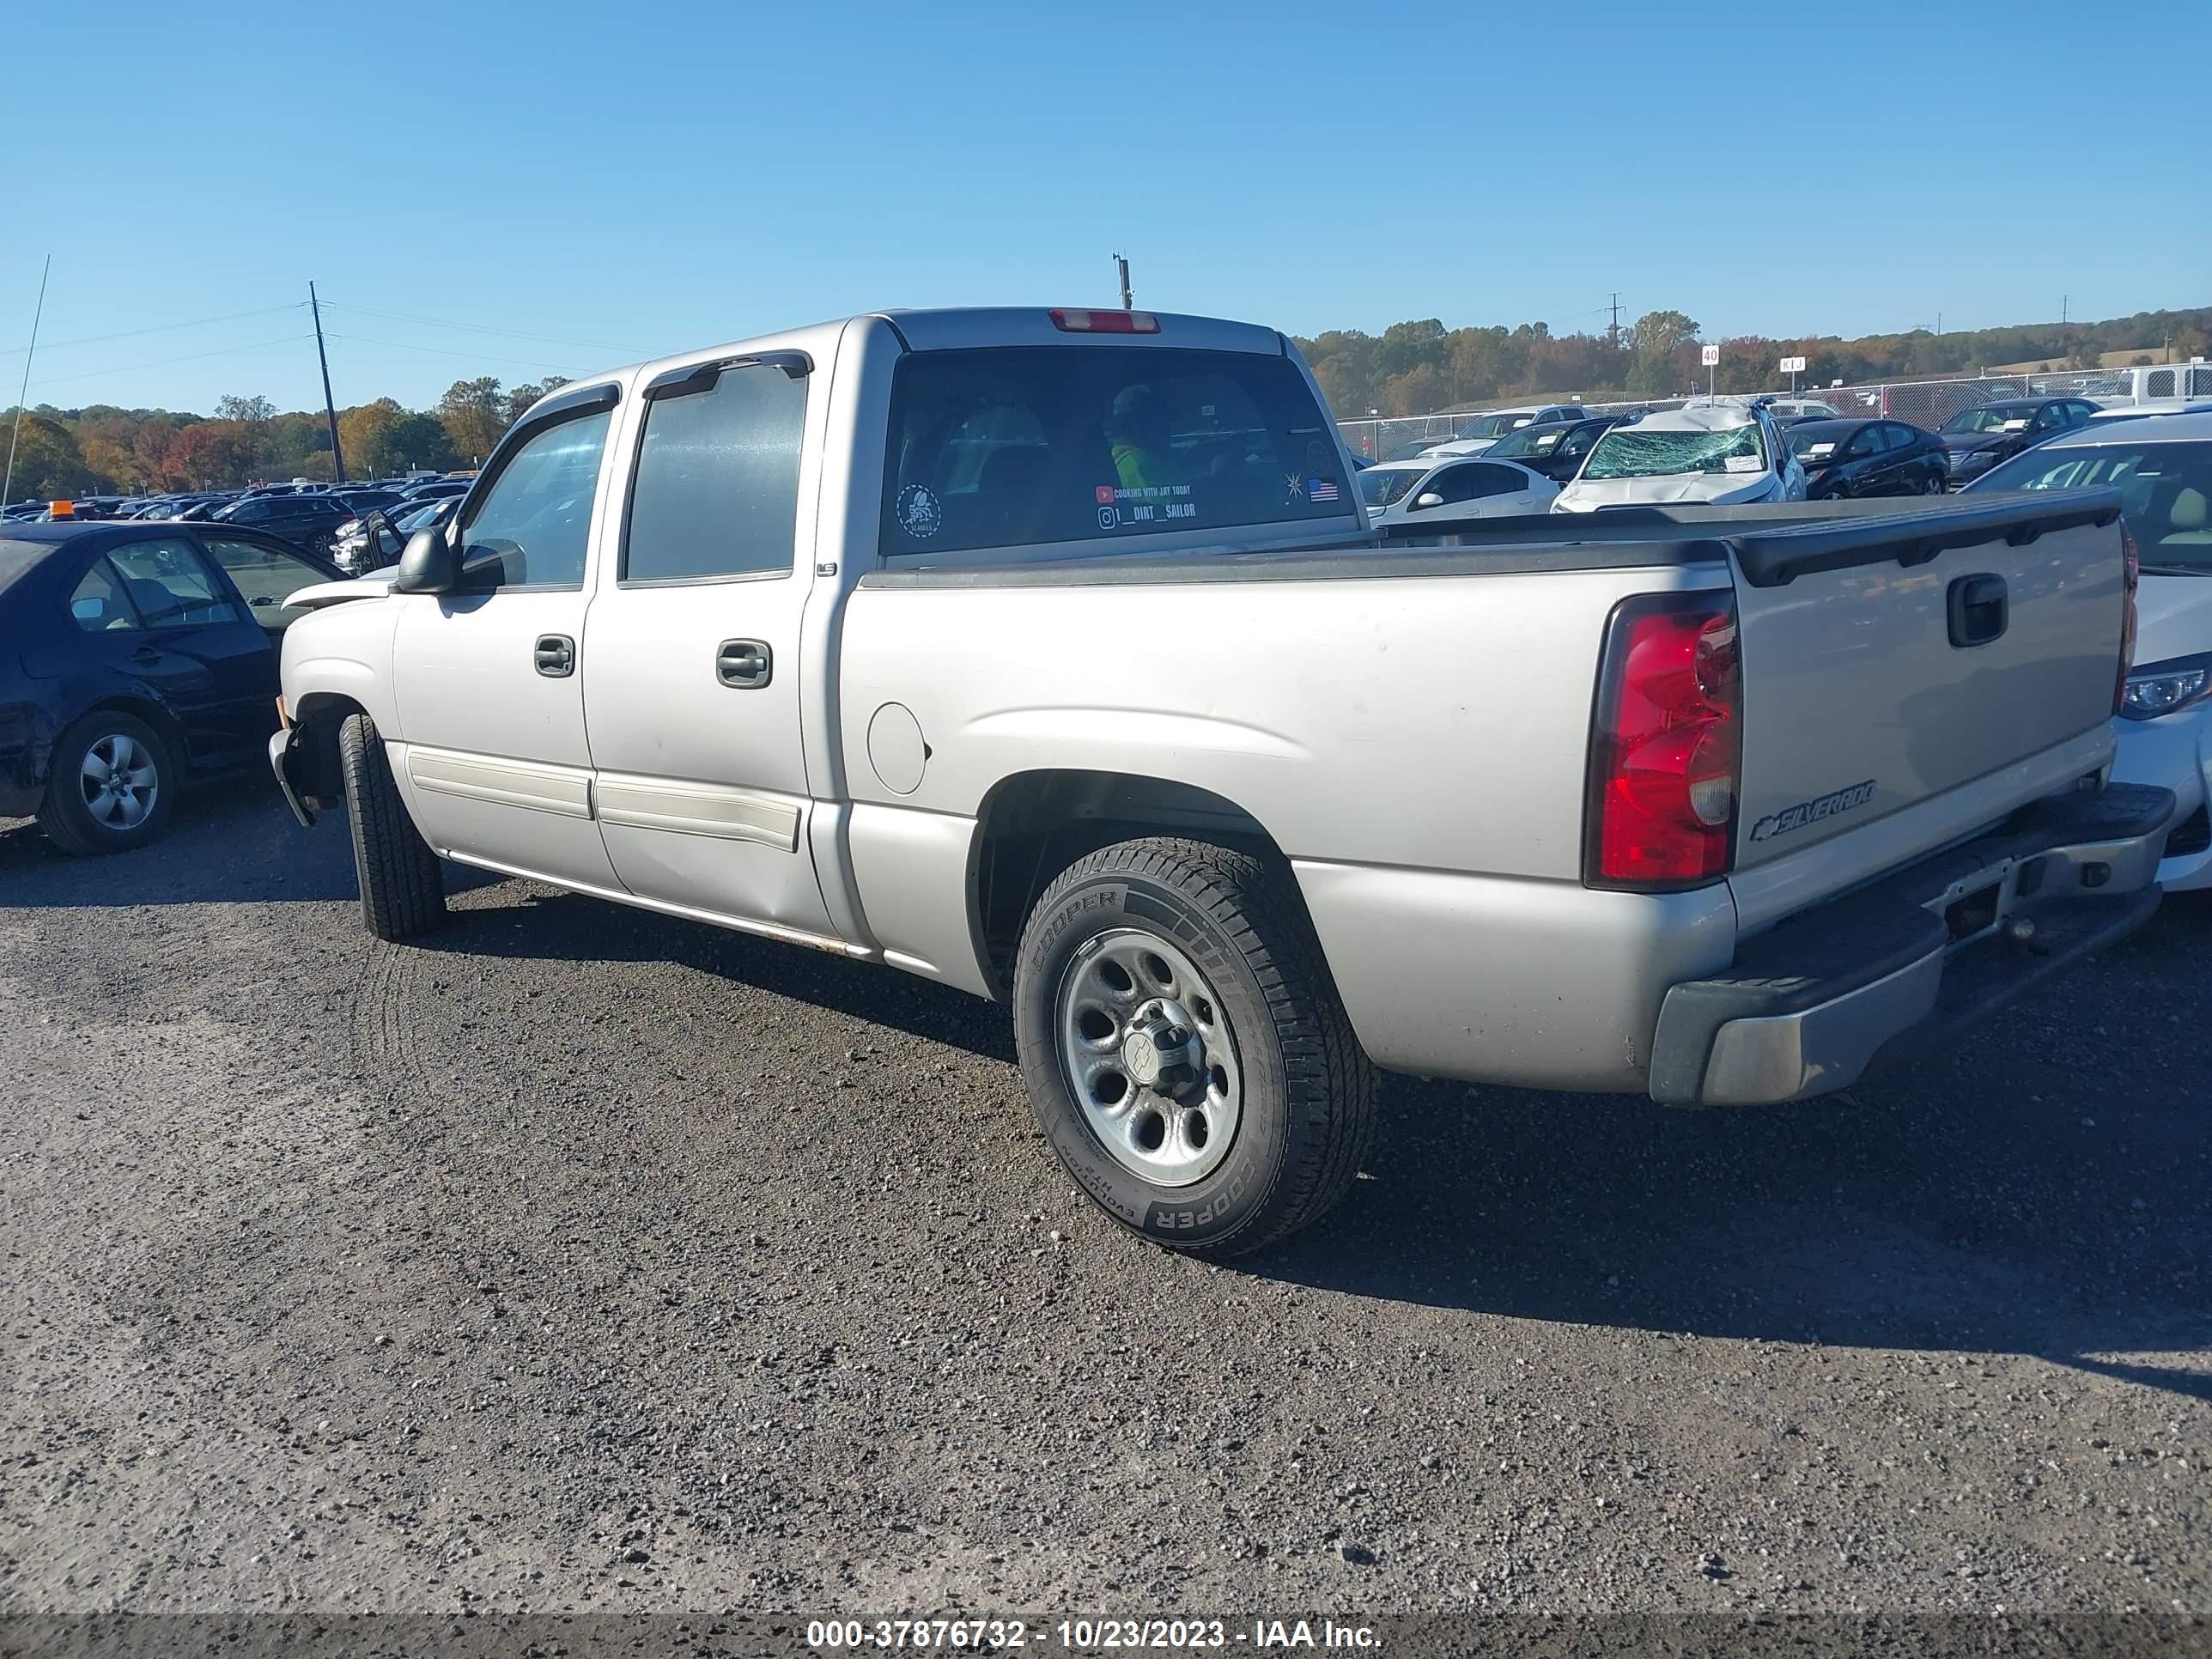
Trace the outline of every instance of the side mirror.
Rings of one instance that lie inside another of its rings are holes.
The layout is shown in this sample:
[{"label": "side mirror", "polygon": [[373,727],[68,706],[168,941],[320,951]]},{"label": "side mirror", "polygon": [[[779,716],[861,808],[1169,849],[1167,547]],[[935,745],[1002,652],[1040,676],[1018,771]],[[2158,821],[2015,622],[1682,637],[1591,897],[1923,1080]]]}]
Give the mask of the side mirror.
[{"label": "side mirror", "polygon": [[1433,508],[1444,504],[1443,498],[1438,492],[1428,491],[1418,495],[1412,505],[1416,509],[1425,509]]},{"label": "side mirror", "polygon": [[460,551],[450,544],[441,528],[419,530],[410,538],[399,560],[392,590],[400,592],[441,594],[452,592],[459,586],[462,562]]}]

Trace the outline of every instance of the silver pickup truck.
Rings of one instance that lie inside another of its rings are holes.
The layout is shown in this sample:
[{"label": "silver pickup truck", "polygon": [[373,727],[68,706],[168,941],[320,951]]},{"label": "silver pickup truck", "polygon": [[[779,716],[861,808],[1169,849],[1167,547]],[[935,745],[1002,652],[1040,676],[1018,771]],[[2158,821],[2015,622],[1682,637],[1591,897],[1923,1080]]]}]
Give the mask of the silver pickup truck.
[{"label": "silver pickup truck", "polygon": [[1547,1089],[1643,1092],[1669,1105],[1732,1106],[1813,1097],[2134,928],[2150,913],[2169,793],[2105,783],[2132,622],[2132,559],[2110,493],[1954,501],[1650,510],[1492,521],[1422,541],[1375,534],[1308,368],[1279,333],[1234,322],[1121,312],[994,309],[872,314],[614,371],[550,395],[508,432],[450,525],[413,538],[394,573],[295,595],[272,763],[300,819],[344,801],[369,930],[405,940],[444,919],[440,857],[901,969],[1012,1004],[1028,1095],[1045,1133],[1082,1188],[1119,1221],[1164,1244],[1222,1255],[1254,1249],[1316,1218],[1347,1188],[1370,1139],[1376,1068]]}]

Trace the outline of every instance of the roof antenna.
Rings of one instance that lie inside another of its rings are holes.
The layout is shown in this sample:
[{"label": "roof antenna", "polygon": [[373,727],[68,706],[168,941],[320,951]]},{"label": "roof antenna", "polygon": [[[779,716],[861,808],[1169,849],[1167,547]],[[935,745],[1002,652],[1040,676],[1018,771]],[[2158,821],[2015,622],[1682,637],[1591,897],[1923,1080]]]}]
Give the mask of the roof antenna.
[{"label": "roof antenna", "polygon": [[1117,267],[1121,299],[1121,308],[1126,312],[1134,310],[1131,282],[1129,260],[1116,252],[1112,257]]},{"label": "roof antenna", "polygon": [[47,255],[43,270],[29,344],[26,355],[26,364],[13,428],[3,481],[0,481],[0,506],[4,506],[9,501],[12,488],[12,474],[24,411],[24,405],[40,325],[42,319],[43,300],[51,269],[52,254]]}]

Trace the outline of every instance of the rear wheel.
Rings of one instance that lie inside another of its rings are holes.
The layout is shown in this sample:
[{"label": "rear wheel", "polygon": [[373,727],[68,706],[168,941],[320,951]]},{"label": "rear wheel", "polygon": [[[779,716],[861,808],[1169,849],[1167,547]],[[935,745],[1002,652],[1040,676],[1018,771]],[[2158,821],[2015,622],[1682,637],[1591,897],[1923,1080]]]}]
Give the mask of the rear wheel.
[{"label": "rear wheel", "polygon": [[1127,1228],[1157,1242],[1212,1257],[1246,1254],[1311,1223],[1343,1196],[1372,1137],[1374,1071],[1356,1042],[1294,885],[1278,863],[1208,844],[1162,838],[1120,842],[1083,858],[1053,883],[1030,916],[1018,956],[1014,994],[1018,1050],[1032,1106],[1055,1152],[1087,1195]]},{"label": "rear wheel", "polygon": [[1947,483],[1941,471],[1931,471],[1927,478],[1924,489],[1925,494],[1933,496],[1947,494]]},{"label": "rear wheel", "polygon": [[121,711],[100,709],[85,715],[65,730],[53,750],[47,793],[37,817],[49,836],[67,853],[82,856],[126,851],[148,843],[161,833],[174,803],[179,769],[167,742],[145,721]]},{"label": "rear wheel", "polygon": [[382,740],[367,714],[357,714],[344,720],[339,730],[339,749],[364,924],[375,937],[394,942],[422,935],[440,927],[447,917],[439,860],[413,824],[398,790]]}]

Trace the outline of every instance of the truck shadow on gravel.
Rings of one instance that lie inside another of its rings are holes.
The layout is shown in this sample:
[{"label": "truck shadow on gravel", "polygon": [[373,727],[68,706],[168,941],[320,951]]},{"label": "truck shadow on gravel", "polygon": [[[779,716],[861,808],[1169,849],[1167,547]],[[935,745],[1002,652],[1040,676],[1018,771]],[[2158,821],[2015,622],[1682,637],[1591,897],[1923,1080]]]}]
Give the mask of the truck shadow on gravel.
[{"label": "truck shadow on gravel", "polygon": [[[2163,1362],[2211,1346],[2212,1119],[2202,1109],[2203,1033],[2212,1017],[2212,974],[2198,964],[2212,903],[2175,900],[2144,933],[1917,1064],[1823,1103],[1737,1112],[1667,1111],[1638,1098],[1567,1096],[1386,1078],[1377,1146],[1344,1206],[1313,1231],[1238,1266],[1262,1277],[1435,1308],[1650,1331],[1848,1346],[2039,1354],[2072,1367],[2199,1398],[2212,1398],[2212,1370]],[[750,937],[539,889],[424,941],[440,951],[556,959],[668,961],[1005,1062],[1014,1058],[1006,1011],[927,981]]]},{"label": "truck shadow on gravel", "polygon": [[2203,1109],[2204,1034],[2212,1009],[2201,946],[2212,931],[2212,902],[2175,898],[2142,934],[1960,1037],[1954,1048],[1826,1101],[1745,1111],[1668,1111],[1635,1098],[1575,1097],[1409,1081],[1386,1084],[1382,1130],[1353,1195],[1332,1219],[1247,1265],[1255,1272],[1310,1285],[1443,1308],[1648,1331],[1853,1346],[2020,1353],[2199,1399],[2212,1399],[2212,1116]]}]

